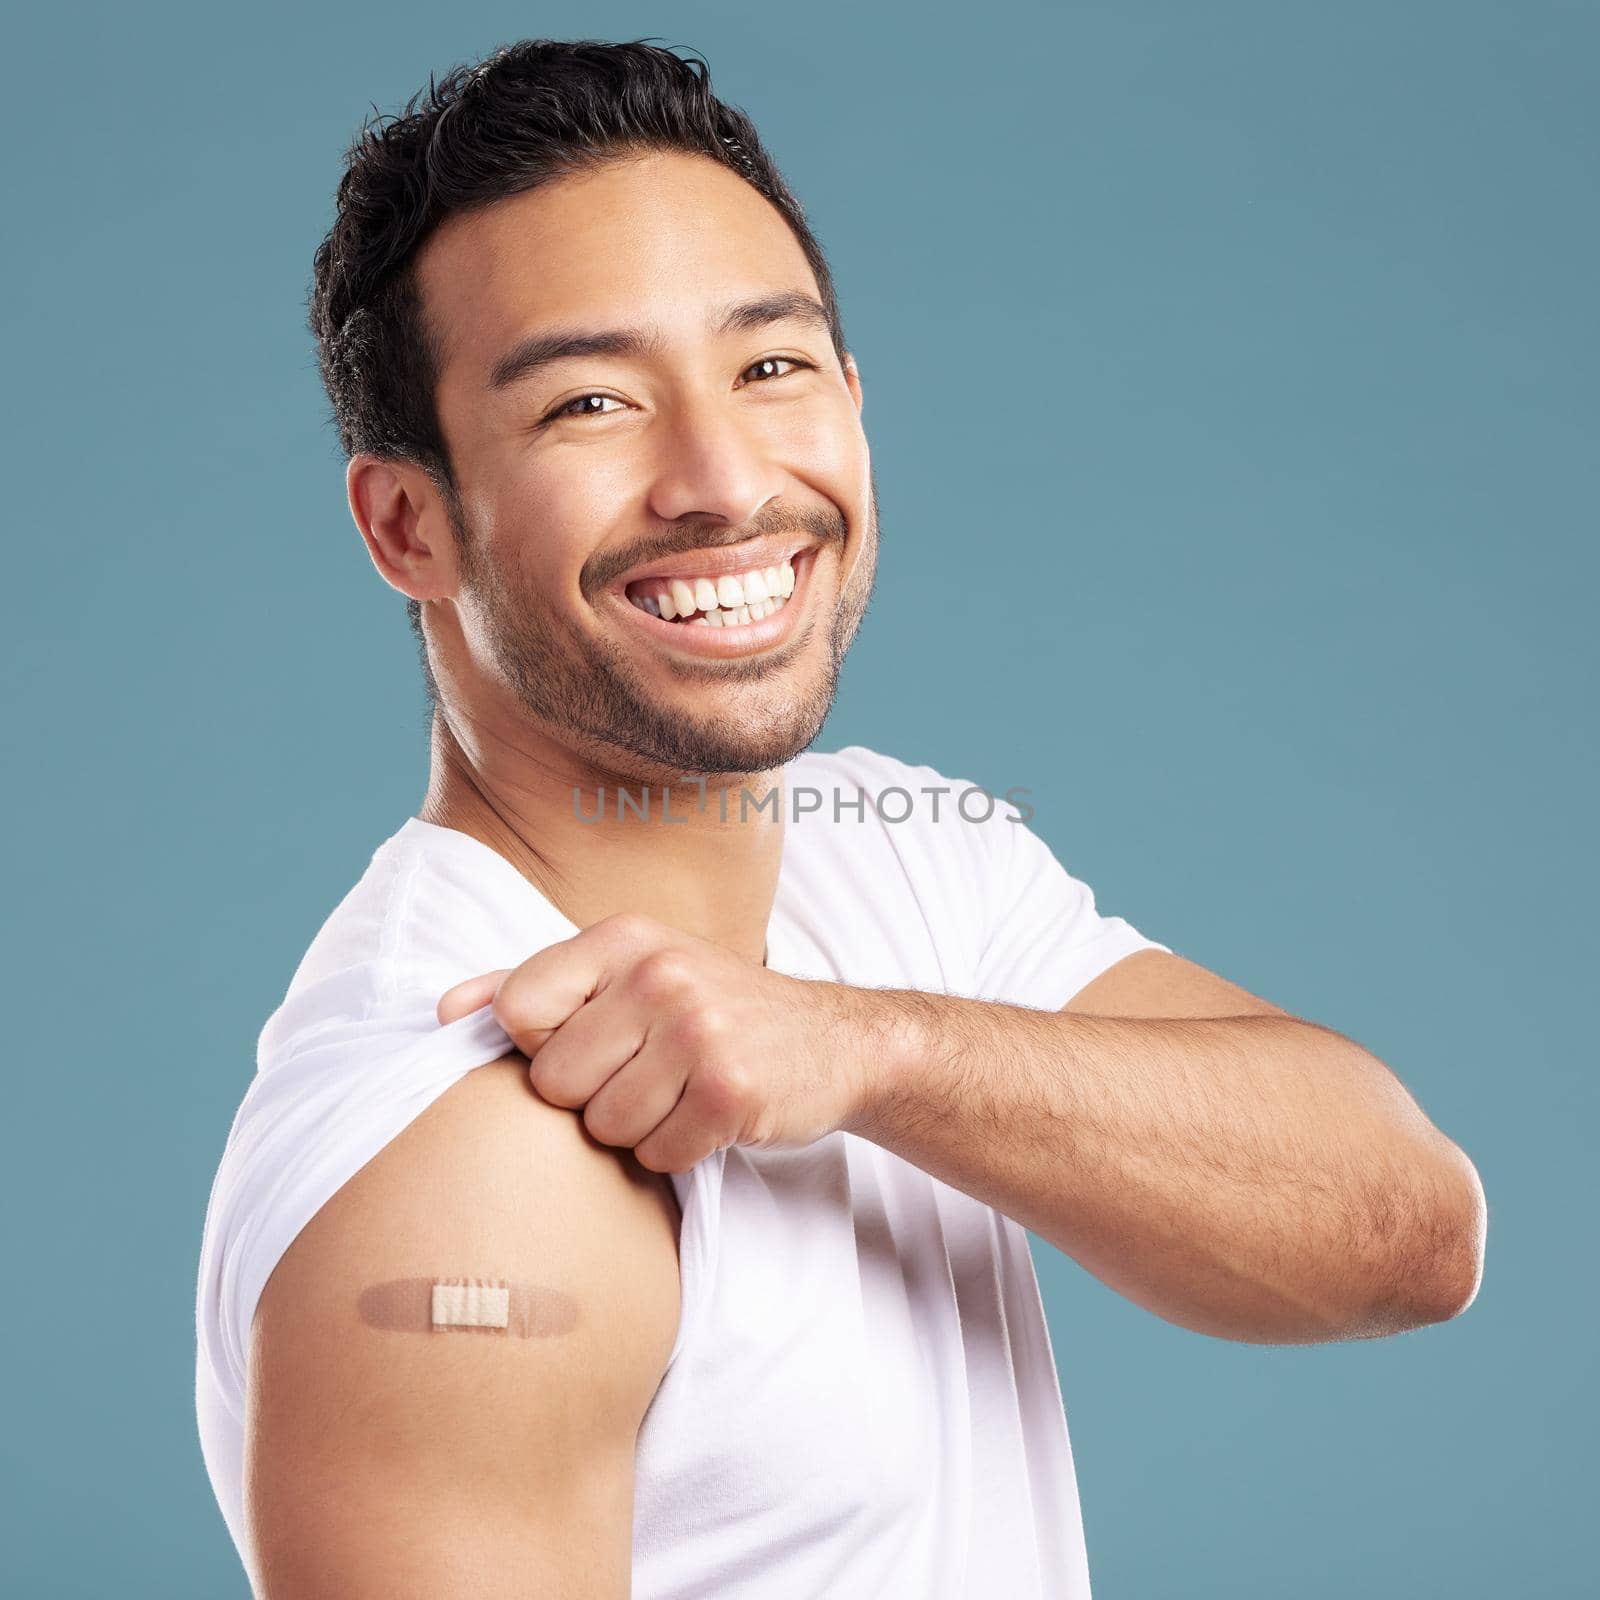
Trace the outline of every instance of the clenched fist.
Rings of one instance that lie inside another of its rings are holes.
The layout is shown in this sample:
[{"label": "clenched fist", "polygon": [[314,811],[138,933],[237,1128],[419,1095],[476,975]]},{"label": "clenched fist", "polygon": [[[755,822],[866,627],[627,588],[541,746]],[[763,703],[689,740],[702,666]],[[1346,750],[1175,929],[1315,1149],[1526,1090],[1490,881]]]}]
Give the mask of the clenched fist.
[{"label": "clenched fist", "polygon": [[845,1126],[866,1108],[885,1058],[883,1030],[893,1022],[881,992],[785,976],[640,914],[615,914],[533,955],[518,967],[482,974],[450,988],[437,1003],[441,1025],[486,1005],[530,1064],[531,1085],[548,1103],[581,1110],[588,1132],[602,1144],[630,1148],[648,1170],[681,1173],[714,1151],[732,1145],[797,1146]]}]

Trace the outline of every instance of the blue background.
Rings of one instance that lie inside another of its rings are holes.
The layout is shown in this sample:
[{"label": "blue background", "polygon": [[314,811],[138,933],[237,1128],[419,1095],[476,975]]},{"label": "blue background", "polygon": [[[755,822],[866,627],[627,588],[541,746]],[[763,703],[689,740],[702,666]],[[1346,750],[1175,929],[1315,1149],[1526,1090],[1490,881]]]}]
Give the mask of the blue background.
[{"label": "blue background", "polygon": [[996,787],[1030,786],[1038,830],[1109,909],[1199,962],[1375,1050],[1478,1165],[1491,1202],[1487,1278],[1461,1319],[1382,1342],[1281,1349],[1222,1342],[1169,1326],[1036,1245],[1067,1396],[1097,1596],[1553,1596],[1592,1592],[1596,1350],[1593,1000],[1597,201],[1597,6],[1570,2],[897,6],[367,4],[39,6],[7,22],[5,318],[7,861],[6,1426],[0,1440],[0,1589],[21,1596],[243,1596],[247,1589],[202,1469],[192,1408],[194,1275],[204,1204],[261,1026],[320,920],[423,794],[424,703],[400,600],[376,578],[350,521],[302,304],[348,137],[444,69],[521,35],[648,37],[705,52],[719,92],[753,114],[835,260],[849,338],[862,365],[885,537],[879,587],[820,747],[860,742]]}]

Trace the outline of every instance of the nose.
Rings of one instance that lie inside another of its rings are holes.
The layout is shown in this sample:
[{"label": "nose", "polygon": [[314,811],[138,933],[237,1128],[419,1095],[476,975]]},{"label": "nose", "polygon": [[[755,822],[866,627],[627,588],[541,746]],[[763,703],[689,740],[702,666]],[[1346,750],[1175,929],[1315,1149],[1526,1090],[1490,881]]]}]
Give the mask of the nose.
[{"label": "nose", "polygon": [[758,428],[738,415],[737,408],[707,396],[680,396],[660,433],[660,455],[649,498],[651,513],[665,521],[694,520],[720,521],[736,527],[751,519],[768,502],[783,493],[783,479]]}]

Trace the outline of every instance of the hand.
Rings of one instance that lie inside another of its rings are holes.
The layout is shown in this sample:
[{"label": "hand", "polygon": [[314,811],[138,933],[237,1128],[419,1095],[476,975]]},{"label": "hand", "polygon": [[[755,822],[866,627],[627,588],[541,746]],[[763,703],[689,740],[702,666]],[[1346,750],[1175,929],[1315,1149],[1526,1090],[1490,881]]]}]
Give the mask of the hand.
[{"label": "hand", "polygon": [[531,1086],[549,1103],[582,1111],[586,1128],[600,1143],[629,1148],[650,1171],[682,1172],[716,1150],[732,1145],[791,1146],[808,1143],[844,1125],[863,1108],[882,1053],[876,1044],[874,992],[776,974],[712,943],[637,914],[617,914],[539,952],[514,969],[499,969],[454,985],[437,1002],[441,1025],[486,1005],[529,1061]]}]

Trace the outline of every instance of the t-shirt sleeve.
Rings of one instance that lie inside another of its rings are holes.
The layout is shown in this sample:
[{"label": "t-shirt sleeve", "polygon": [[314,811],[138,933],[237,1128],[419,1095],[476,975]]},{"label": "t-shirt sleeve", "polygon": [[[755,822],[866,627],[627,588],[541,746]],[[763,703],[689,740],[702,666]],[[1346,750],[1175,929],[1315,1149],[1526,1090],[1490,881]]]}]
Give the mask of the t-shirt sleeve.
[{"label": "t-shirt sleeve", "polygon": [[1170,948],[1144,935],[1123,917],[1101,913],[1091,886],[1070,874],[1043,839],[1021,820],[1016,806],[998,799],[992,819],[967,829],[978,857],[979,879],[975,900],[980,922],[972,996],[1058,1011],[1096,977],[1135,950]]},{"label": "t-shirt sleeve", "polygon": [[[226,1409],[241,1426],[245,1413],[249,1332],[264,1285],[294,1239],[334,1194],[465,1074],[511,1053],[516,1048],[489,1006],[440,1026],[435,1011],[438,995],[463,976],[458,969],[417,969],[404,984],[369,962],[294,993],[264,1027],[258,1047],[258,1068],[235,1117],[211,1191],[203,1233],[196,1299],[197,1360]],[[687,1230],[680,1249],[696,1269],[714,1251],[715,1191],[721,1172],[720,1150],[673,1179]],[[705,1291],[697,1280],[685,1290],[685,1307],[694,1308]],[[679,1354],[690,1312],[686,1311],[668,1362]]]}]

